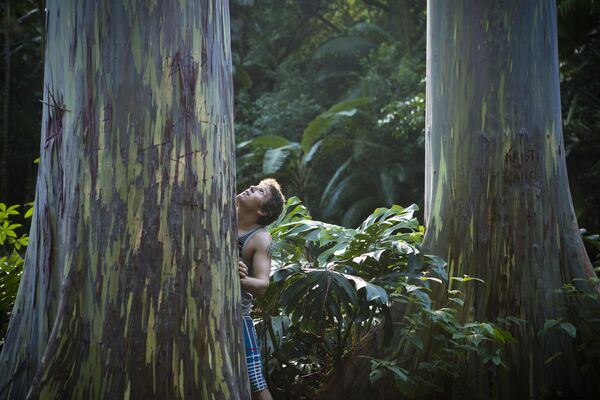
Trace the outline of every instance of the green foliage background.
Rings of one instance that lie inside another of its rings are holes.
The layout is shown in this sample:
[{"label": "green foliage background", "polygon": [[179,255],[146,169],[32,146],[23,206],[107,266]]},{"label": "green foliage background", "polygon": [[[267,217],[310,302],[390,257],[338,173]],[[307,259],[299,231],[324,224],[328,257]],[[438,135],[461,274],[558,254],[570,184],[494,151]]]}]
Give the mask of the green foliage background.
[{"label": "green foliage background", "polygon": [[[390,208],[378,208],[355,229],[313,220],[306,208],[296,197],[288,200],[284,214],[269,228],[275,244],[273,256],[275,268],[267,294],[256,301],[255,313],[259,321],[258,330],[268,362],[267,371],[270,389],[282,399],[311,399],[347,353],[357,346],[376,324],[384,324],[386,348],[381,358],[371,358],[370,384],[376,384],[386,378],[392,381],[399,392],[411,398],[428,398],[450,388],[457,395],[462,395],[460,381],[468,378],[465,374],[467,363],[478,357],[491,369],[506,368],[503,358],[506,347],[516,342],[509,329],[526,321],[511,317],[492,322],[458,321],[457,311],[463,305],[463,285],[486,284],[474,277],[448,277],[443,259],[422,253],[421,242],[424,231],[414,216],[416,205],[405,208],[395,205]],[[404,316],[399,320],[392,320],[390,312],[393,307],[402,308]],[[437,305],[433,298],[433,292],[446,292]]]},{"label": "green foliage background", "polygon": [[[390,1],[308,0],[304,1],[246,0],[232,2],[232,43],[235,56],[236,92],[236,132],[238,144],[238,185],[240,190],[265,175],[274,175],[282,182],[287,193],[301,197],[315,218],[354,227],[376,207],[415,203],[422,204],[424,167],[424,116],[426,1]],[[568,169],[573,196],[580,225],[592,232],[600,231],[600,134],[600,81],[597,76],[600,65],[599,41],[600,21],[600,4],[594,1],[558,0],[558,14],[562,104]]]},{"label": "green foliage background", "polygon": [[8,206],[0,201],[0,351],[2,350],[10,316],[16,296],[23,268],[24,262],[23,256],[29,240],[28,234],[24,231],[23,224],[14,221],[20,219],[28,220],[32,216],[33,210],[33,204],[29,202],[27,211],[23,214],[19,211],[20,207],[19,205]]},{"label": "green foliage background", "polygon": [[[238,150],[238,189],[243,189],[265,175],[274,175],[281,181],[287,194],[300,196],[315,217],[346,226],[355,226],[376,207],[415,203],[422,204],[424,165],[424,115],[426,2],[401,0],[230,0],[235,84],[235,115]],[[564,130],[571,188],[580,224],[590,232],[600,231],[600,80],[597,76],[600,65],[600,3],[596,1],[558,0],[559,49]],[[38,0],[2,2],[2,33],[8,34],[8,46],[3,43],[1,69],[3,78],[10,63],[9,88],[1,78],[0,103],[8,105],[8,112],[1,118],[7,122],[6,134],[10,148],[0,161],[6,166],[7,173],[0,176],[0,200],[8,204],[24,204],[34,198],[36,168],[32,161],[38,157],[41,114],[41,87],[43,68],[43,2]]]},{"label": "green foliage background", "polygon": [[[405,398],[469,398],[466,382],[474,377],[468,375],[469,367],[480,361],[489,372],[497,376],[512,367],[506,357],[508,346],[520,346],[512,334],[529,323],[512,315],[490,321],[460,320],[466,285],[493,285],[471,276],[448,276],[444,259],[423,253],[421,245],[424,229],[415,217],[417,206],[378,208],[354,229],[315,220],[297,197],[288,200],[284,214],[269,227],[274,242],[272,282],[266,294],[255,301],[254,314],[267,366],[266,372],[270,390],[281,399],[313,399],[340,365],[341,360],[360,345],[376,325],[383,324],[385,346],[379,358],[370,358],[371,368],[367,385],[390,384]],[[585,307],[570,320],[546,320],[539,336],[553,333],[577,342],[582,361],[581,368],[593,379],[600,366],[600,316],[594,304],[598,299],[597,278],[589,282],[569,282],[555,292],[556,296],[567,294],[571,305],[585,303]],[[597,234],[585,237],[593,246],[600,246]],[[560,352],[546,359],[547,364],[561,356]]]},{"label": "green foliage background", "polygon": [[236,82],[236,134],[238,138],[238,184],[240,189],[265,175],[274,175],[283,182],[287,193],[300,196],[316,217],[350,226],[355,225],[377,206],[420,202],[423,194],[424,159],[423,154],[425,48],[425,2],[302,1],[256,1],[233,5],[234,25],[233,45],[236,63]]}]

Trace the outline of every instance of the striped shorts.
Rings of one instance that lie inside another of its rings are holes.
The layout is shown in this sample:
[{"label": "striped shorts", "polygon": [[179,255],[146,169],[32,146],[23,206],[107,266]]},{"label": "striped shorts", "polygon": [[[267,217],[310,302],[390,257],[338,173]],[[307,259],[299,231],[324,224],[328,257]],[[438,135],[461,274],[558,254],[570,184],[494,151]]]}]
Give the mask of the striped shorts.
[{"label": "striped shorts", "polygon": [[267,388],[266,382],[262,372],[262,363],[260,349],[258,343],[256,331],[254,327],[252,318],[249,316],[243,316],[243,331],[245,347],[247,367],[250,384],[251,392],[256,392],[261,391]]}]

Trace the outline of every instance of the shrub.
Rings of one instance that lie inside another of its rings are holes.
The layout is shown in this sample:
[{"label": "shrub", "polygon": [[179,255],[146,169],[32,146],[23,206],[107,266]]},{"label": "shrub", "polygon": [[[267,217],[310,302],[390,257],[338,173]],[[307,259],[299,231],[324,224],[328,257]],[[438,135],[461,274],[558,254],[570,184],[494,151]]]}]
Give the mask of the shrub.
[{"label": "shrub", "polygon": [[[267,373],[271,389],[287,398],[313,398],[316,390],[343,358],[376,325],[383,324],[387,339],[387,349],[383,359],[372,359],[371,383],[376,383],[383,375],[393,376],[400,391],[413,396],[418,385],[425,384],[436,391],[440,379],[460,378],[470,357],[479,357],[492,368],[503,366],[504,347],[515,341],[508,329],[509,325],[522,322],[512,317],[493,322],[459,321],[456,310],[462,306],[461,290],[447,290],[449,280],[470,284],[483,284],[480,280],[470,277],[448,277],[445,262],[438,257],[423,253],[421,246],[423,228],[414,217],[415,205],[405,208],[395,205],[390,208],[377,208],[356,230],[313,220],[298,198],[289,198],[283,216],[269,227],[274,243],[272,283],[264,296],[256,301],[257,327],[264,344],[263,349],[268,356]],[[406,312],[400,321],[390,321],[390,307],[395,304],[405,305]],[[442,307],[436,308],[433,292],[445,291]]]},{"label": "shrub", "polygon": [[[24,225],[12,221],[20,216],[19,205],[8,206],[4,203],[0,203],[0,351],[2,347],[16,296],[24,264],[23,256],[25,249],[28,244],[28,235],[20,233]],[[29,208],[26,212],[23,218],[30,218],[33,212],[33,204],[29,203]]]}]

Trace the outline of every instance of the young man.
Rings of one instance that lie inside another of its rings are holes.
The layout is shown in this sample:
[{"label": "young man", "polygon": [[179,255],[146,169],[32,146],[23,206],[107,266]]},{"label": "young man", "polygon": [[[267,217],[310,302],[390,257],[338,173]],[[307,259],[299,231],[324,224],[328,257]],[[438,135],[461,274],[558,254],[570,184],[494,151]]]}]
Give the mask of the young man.
[{"label": "young man", "polygon": [[262,371],[262,364],[256,332],[250,315],[253,297],[264,294],[269,284],[271,261],[272,240],[269,233],[263,228],[277,219],[283,210],[284,198],[279,184],[273,179],[264,179],[257,185],[249,188],[237,195],[238,242],[240,255],[239,268],[239,274],[242,292],[242,304],[243,330],[246,352],[246,359],[252,395],[252,400],[273,400],[267,386]]}]

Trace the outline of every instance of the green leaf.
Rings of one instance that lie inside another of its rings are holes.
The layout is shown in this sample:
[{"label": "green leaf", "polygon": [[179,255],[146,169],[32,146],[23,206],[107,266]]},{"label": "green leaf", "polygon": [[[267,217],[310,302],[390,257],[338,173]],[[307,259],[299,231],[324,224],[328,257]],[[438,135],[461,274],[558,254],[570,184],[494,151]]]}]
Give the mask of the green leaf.
[{"label": "green leaf", "polygon": [[447,264],[446,261],[439,257],[434,255],[425,255],[425,258],[428,260],[432,270],[443,280],[447,282],[448,280],[448,274],[446,268]]},{"label": "green leaf", "polygon": [[305,163],[309,163],[312,159],[316,153],[323,142],[323,140],[319,140],[311,146],[310,150],[306,153],[304,157],[304,161]]},{"label": "green leaf", "polygon": [[401,381],[402,382],[406,382],[409,380],[408,371],[399,367],[394,365],[387,366],[387,368],[393,372],[395,379],[397,379]]},{"label": "green leaf", "polygon": [[321,207],[323,207],[327,200],[331,195],[331,193],[338,180],[340,177],[350,165],[351,159],[347,159],[343,164],[341,164],[338,168],[326,186],[323,192],[320,203]]},{"label": "green leaf", "polygon": [[337,244],[333,247],[323,252],[319,255],[317,259],[320,264],[325,264],[328,260],[334,253],[338,251],[343,250],[347,247],[347,243],[342,242]]},{"label": "green leaf", "polygon": [[421,338],[415,335],[408,335],[407,338],[414,346],[420,350],[423,350],[424,348],[424,344]]},{"label": "green leaf", "polygon": [[538,335],[541,335],[552,329],[557,326],[562,322],[562,320],[550,319],[546,319],[544,323],[544,327],[538,332]]},{"label": "green leaf", "polygon": [[302,278],[299,278],[292,280],[293,282],[285,287],[281,294],[280,299],[280,303],[283,308],[285,312],[292,313],[301,303],[301,299],[306,295],[307,291],[307,281]]},{"label": "green leaf", "polygon": [[497,355],[492,356],[492,361],[496,366],[500,365],[501,361],[501,357],[500,356],[496,354]]},{"label": "green leaf", "polygon": [[381,305],[387,303],[389,299],[386,291],[381,287],[368,282],[361,278],[357,276],[347,274],[343,274],[346,278],[354,282],[357,291],[364,291],[367,302],[374,302]]},{"label": "green leaf", "polygon": [[493,327],[493,337],[500,343],[505,344],[517,342],[513,335],[509,332],[505,330],[495,327]]},{"label": "green leaf", "polygon": [[276,148],[285,146],[290,145],[290,141],[282,136],[276,135],[261,135],[251,140],[248,144],[254,148],[259,148],[263,147],[272,148]]},{"label": "green leaf", "polygon": [[577,337],[576,336],[577,331],[575,326],[571,323],[567,322],[563,322],[560,324],[560,328],[563,330],[573,338]]},{"label": "green leaf", "polygon": [[418,279],[425,281],[433,281],[437,283],[441,284],[443,283],[441,279],[432,277],[424,276],[422,277],[421,277]]},{"label": "green leaf", "polygon": [[335,209],[341,207],[340,202],[344,195],[348,190],[352,190],[352,186],[353,180],[352,181],[352,175],[343,179],[339,183],[335,188],[330,195],[326,204],[324,204],[322,212],[324,216],[329,216],[333,213]]},{"label": "green leaf", "polygon": [[373,385],[383,377],[383,371],[380,369],[375,369],[371,371],[369,375],[369,379],[372,385]]},{"label": "green leaf", "polygon": [[24,218],[31,218],[31,215],[32,217],[34,211],[34,207],[32,205],[26,212],[24,216]]},{"label": "green leaf", "polygon": [[461,306],[465,305],[464,304],[464,300],[459,298],[453,297],[449,298],[449,300]]},{"label": "green leaf", "polygon": [[306,154],[319,137],[325,133],[338,119],[351,117],[355,115],[357,107],[367,104],[371,99],[367,97],[361,97],[340,102],[331,107],[329,110],[321,114],[311,121],[305,129],[302,136],[301,145],[302,149]]},{"label": "green leaf", "polygon": [[301,144],[301,148],[305,153],[309,151],[314,142],[329,129],[332,125],[334,121],[334,116],[326,113],[327,114],[322,114],[317,117],[308,124],[303,133]]},{"label": "green leaf", "polygon": [[481,279],[468,276],[470,275],[465,275],[461,278],[462,277],[451,277],[451,280],[456,280],[462,282],[466,282],[474,280],[482,283],[486,283]]},{"label": "green leaf", "polygon": [[272,276],[272,280],[276,283],[286,279],[293,274],[300,272],[300,266],[296,265],[292,265],[284,268],[279,269],[274,272]]},{"label": "green leaf", "polygon": [[13,205],[6,210],[6,214],[9,215],[18,215],[20,214],[18,210],[17,212],[17,208],[21,206],[18,205]]},{"label": "green leaf", "polygon": [[336,292],[340,292],[345,294],[345,299],[347,304],[342,304],[346,309],[348,304],[355,304],[357,301],[356,290],[349,282],[346,275],[334,271],[330,271],[333,277],[332,281],[335,285],[334,287]]},{"label": "green leaf", "polygon": [[263,174],[270,175],[276,173],[282,166],[285,161],[289,155],[291,150],[290,150],[289,146],[284,146],[278,148],[270,149],[265,152],[263,163]]}]

